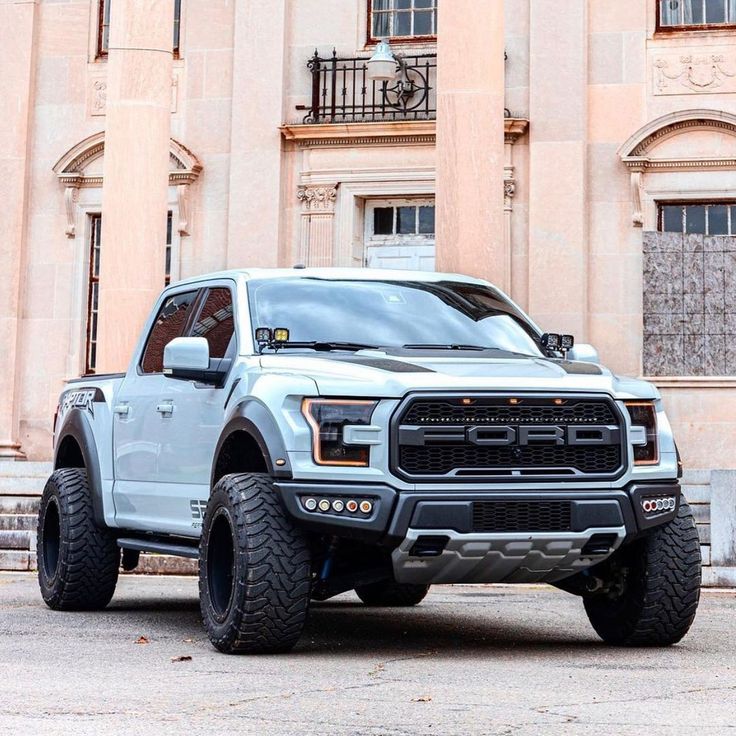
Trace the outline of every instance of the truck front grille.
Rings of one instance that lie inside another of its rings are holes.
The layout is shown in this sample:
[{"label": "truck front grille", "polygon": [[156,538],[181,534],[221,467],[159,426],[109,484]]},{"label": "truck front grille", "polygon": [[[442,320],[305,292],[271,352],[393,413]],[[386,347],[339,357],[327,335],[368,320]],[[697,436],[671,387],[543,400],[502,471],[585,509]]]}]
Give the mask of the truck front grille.
[{"label": "truck front grille", "polygon": [[611,478],[621,472],[624,456],[624,436],[622,419],[613,402],[605,398],[587,397],[554,398],[529,396],[507,397],[473,395],[460,397],[410,397],[398,413],[394,425],[393,461],[397,472],[413,480],[504,478],[574,479]]},{"label": "truck front grille", "polygon": [[472,514],[472,531],[477,533],[508,532],[554,532],[571,530],[571,503],[567,501],[483,501],[473,503]]}]

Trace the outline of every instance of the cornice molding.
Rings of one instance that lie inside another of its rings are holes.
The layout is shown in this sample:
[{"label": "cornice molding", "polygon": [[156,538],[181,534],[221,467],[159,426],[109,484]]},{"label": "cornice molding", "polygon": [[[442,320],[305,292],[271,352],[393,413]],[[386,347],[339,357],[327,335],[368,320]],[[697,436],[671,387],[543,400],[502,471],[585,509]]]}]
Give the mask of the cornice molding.
[{"label": "cornice molding", "polygon": [[[412,121],[367,122],[355,123],[291,124],[281,125],[280,130],[285,140],[302,147],[359,146],[384,145],[434,145],[436,141],[436,121],[431,120]],[[504,118],[505,141],[512,144],[528,130],[529,120],[517,118]]]}]

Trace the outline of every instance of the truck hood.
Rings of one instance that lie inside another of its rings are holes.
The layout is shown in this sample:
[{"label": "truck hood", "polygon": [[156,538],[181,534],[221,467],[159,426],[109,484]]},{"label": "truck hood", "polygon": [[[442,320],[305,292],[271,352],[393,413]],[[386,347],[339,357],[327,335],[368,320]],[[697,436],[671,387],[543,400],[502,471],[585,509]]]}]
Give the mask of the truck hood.
[{"label": "truck hood", "polygon": [[655,385],[645,381],[617,376],[601,365],[505,353],[460,351],[386,351],[364,350],[353,354],[338,352],[314,354],[285,353],[261,356],[262,369],[271,373],[308,376],[316,382],[320,395],[357,397],[398,398],[411,391],[468,391],[479,390],[573,392],[600,392],[619,398],[660,398]]}]

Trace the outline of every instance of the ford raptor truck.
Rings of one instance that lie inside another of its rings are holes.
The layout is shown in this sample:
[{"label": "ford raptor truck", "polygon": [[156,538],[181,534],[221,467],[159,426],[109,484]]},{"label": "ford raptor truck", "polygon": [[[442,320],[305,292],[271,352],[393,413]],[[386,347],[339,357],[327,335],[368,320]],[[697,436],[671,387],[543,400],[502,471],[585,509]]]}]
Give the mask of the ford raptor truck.
[{"label": "ford raptor truck", "polygon": [[485,281],[452,274],[360,269],[297,269],[235,270],[189,279],[167,287],[157,300],[125,374],[89,375],[70,381],[60,396],[54,431],[54,470],[43,491],[38,524],[38,574],[43,600],[54,610],[102,609],[111,601],[120,569],[134,570],[143,551],[198,559],[201,612],[210,641],[221,652],[283,652],[297,644],[311,604],[353,589],[366,606],[412,606],[422,601],[433,583],[548,583],[580,597],[593,629],[608,644],[659,646],[678,642],[690,628],[698,605],[701,565],[699,542],[691,510],[681,494],[678,451],[658,391],[651,383],[615,375],[599,364],[595,350],[564,334],[543,332],[512,300]]}]

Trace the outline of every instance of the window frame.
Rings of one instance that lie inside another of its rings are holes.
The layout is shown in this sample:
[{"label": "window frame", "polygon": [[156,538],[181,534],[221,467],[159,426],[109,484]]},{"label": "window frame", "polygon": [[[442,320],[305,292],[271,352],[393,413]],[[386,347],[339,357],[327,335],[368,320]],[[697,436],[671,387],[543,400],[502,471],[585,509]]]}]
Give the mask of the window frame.
[{"label": "window frame", "polygon": [[[434,0],[435,4],[434,10],[435,16],[435,33],[426,35],[416,35],[396,36],[394,35],[377,37],[373,35],[373,0],[367,0],[367,46],[375,45],[384,40],[390,41],[393,45],[410,44],[436,43],[437,39],[437,22],[438,4],[441,0]],[[415,12],[415,8],[408,12]],[[390,12],[396,12],[393,8]]]},{"label": "window frame", "polygon": [[[89,231],[87,241],[87,284],[86,307],[85,344],[84,369],[84,375],[95,375],[97,359],[96,349],[98,342],[97,338],[99,327],[99,263],[101,251],[102,212],[89,213]],[[93,309],[93,293],[95,284],[97,288],[97,308]],[[95,347],[95,365],[91,365],[91,353],[93,342]],[[93,313],[95,317],[93,331]],[[97,265],[97,273],[95,273],[95,265]]]},{"label": "window frame", "polygon": [[[706,207],[723,205],[732,208],[736,208],[736,199],[732,198],[726,198],[722,199],[687,199],[689,200],[675,199],[671,200],[663,199],[656,201],[656,228],[657,232],[673,232],[663,230],[664,220],[664,207],[672,206],[677,207],[700,206]],[[691,234],[721,237],[736,237],[736,218],[732,211],[730,214],[732,233],[723,234],[701,233],[693,233]],[[678,234],[688,235],[687,231],[683,231]]]},{"label": "window frame", "polygon": [[[108,24],[108,46],[106,49],[103,42],[104,38],[106,8],[108,16],[111,0],[97,0],[97,22],[95,52],[95,59],[100,60],[106,60],[109,53],[109,21]],[[174,16],[172,20],[172,47],[173,59],[181,59],[181,43],[182,17],[181,10],[182,0],[174,0]]]},{"label": "window frame", "polygon": [[659,34],[673,34],[693,32],[707,32],[730,31],[736,31],[736,20],[728,23],[679,24],[677,25],[663,25],[661,17],[661,4],[660,0],[653,0],[656,4],[656,20],[655,31]]}]

